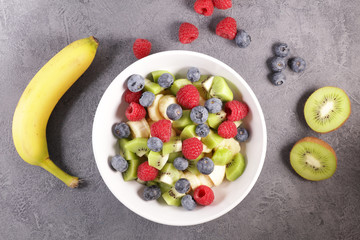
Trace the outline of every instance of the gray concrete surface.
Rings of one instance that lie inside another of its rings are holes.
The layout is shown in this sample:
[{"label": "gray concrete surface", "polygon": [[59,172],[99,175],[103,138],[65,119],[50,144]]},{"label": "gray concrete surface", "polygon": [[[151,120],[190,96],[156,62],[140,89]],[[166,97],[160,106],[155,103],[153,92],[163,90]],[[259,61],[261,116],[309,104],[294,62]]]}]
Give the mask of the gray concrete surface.
[{"label": "gray concrete surface", "polygon": [[[257,0],[235,1],[231,10],[215,10],[212,17],[201,16],[192,11],[193,0],[166,1],[134,0],[129,1],[103,0],[57,1],[23,0],[0,0],[0,7],[0,117],[1,134],[0,169],[0,239],[359,239],[360,235],[360,160],[360,94],[360,5],[358,1],[316,0],[263,1]],[[92,121],[98,103],[104,91],[119,72],[136,60],[131,51],[132,44],[135,38],[148,38],[153,44],[153,53],[166,50],[181,49],[206,53],[227,63],[243,76],[257,95],[264,111],[268,129],[268,150],[263,170],[254,188],[241,204],[227,214],[208,223],[190,227],[172,227],[157,224],[144,219],[127,209],[111,194],[100,177],[93,156],[91,142]],[[97,55],[91,67],[64,96],[54,110],[48,125],[49,150],[53,160],[66,171],[85,179],[86,183],[81,189],[70,189],[42,169],[28,165],[19,158],[12,144],[11,129],[12,116],[18,100],[29,81],[41,66],[58,51],[72,41],[94,34],[101,41]],[[348,94],[352,103],[352,114],[344,126],[334,132],[323,135],[317,134],[307,127],[302,112],[304,101],[314,89],[328,85],[342,87]],[[332,178],[322,182],[309,182],[298,177],[290,167],[288,158],[291,147],[299,139],[306,136],[318,136],[332,145],[338,156],[338,169]],[[286,70],[287,83],[280,87],[273,87],[266,78],[269,72],[265,61],[272,55],[271,46],[276,41],[285,41],[291,46],[292,56],[299,55],[307,61],[308,67],[304,73],[296,74]],[[237,20],[239,28],[245,29],[252,37],[252,44],[246,49],[239,49],[231,42],[214,35],[214,26],[223,16],[232,16]],[[177,41],[178,26],[183,20],[197,25],[201,34],[196,41],[189,45],[183,45]]]}]

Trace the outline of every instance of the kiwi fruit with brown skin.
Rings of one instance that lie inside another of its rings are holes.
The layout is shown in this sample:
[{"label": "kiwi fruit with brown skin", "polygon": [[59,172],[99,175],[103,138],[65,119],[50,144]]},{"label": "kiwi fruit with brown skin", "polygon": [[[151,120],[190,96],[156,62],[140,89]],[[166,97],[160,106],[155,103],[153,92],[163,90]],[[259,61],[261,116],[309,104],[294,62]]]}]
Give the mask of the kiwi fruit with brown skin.
[{"label": "kiwi fruit with brown skin", "polygon": [[341,89],[336,87],[324,87],[315,91],[307,100],[305,104],[304,111],[305,119],[310,128],[315,131],[319,133],[325,133],[333,131],[343,125],[350,115],[351,111],[351,104],[349,98],[345,92]]},{"label": "kiwi fruit with brown skin", "polygon": [[313,137],[305,137],[297,142],[292,149],[290,153],[290,163],[294,170],[302,177],[308,180],[317,181],[324,180],[329,178],[335,173],[337,164],[337,158],[335,152],[331,146],[327,143],[320,139]]}]

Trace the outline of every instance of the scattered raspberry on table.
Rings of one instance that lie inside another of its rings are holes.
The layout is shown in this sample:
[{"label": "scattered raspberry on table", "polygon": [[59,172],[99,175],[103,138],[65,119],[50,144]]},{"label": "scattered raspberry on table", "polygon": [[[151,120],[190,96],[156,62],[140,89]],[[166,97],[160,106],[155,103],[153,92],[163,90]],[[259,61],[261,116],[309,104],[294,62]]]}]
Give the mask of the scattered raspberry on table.
[{"label": "scattered raspberry on table", "polygon": [[140,59],[149,55],[151,51],[151,46],[152,46],[151,42],[146,39],[136,39],[133,45],[133,52],[136,58],[139,59]]}]

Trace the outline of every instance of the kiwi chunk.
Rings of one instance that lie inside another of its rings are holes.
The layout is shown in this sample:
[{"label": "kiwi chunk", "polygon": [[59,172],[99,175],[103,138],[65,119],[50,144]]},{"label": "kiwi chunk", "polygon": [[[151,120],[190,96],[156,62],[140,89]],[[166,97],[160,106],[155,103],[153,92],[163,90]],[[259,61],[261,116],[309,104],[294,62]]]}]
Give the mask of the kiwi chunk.
[{"label": "kiwi chunk", "polygon": [[165,183],[159,182],[158,184],[160,188],[162,194],[169,191],[172,187],[172,186]]},{"label": "kiwi chunk", "polygon": [[351,111],[351,104],[348,96],[342,89],[335,87],[324,87],[315,91],[307,100],[305,104],[304,111],[305,119],[310,128],[317,132],[321,133],[325,133],[333,131],[340,127],[347,120],[350,115]]},{"label": "kiwi chunk", "polygon": [[185,169],[193,174],[198,175],[196,174],[200,174],[200,173],[197,168],[197,163],[200,159],[204,157],[204,153],[201,153],[197,159],[193,160],[189,160],[188,162],[189,164],[187,169]]},{"label": "kiwi chunk", "polygon": [[232,181],[234,181],[242,175],[244,171],[246,165],[244,156],[240,153],[237,153],[232,160],[231,162],[226,165],[225,173],[227,180]]},{"label": "kiwi chunk", "polygon": [[176,79],[170,89],[171,93],[175,95],[176,95],[179,90],[183,87],[187,85],[192,84],[188,79],[177,79],[177,81]]},{"label": "kiwi chunk", "polygon": [[169,157],[169,155],[170,154],[162,155],[158,152],[150,151],[148,157],[148,159],[149,165],[159,170],[161,170],[167,161]]},{"label": "kiwi chunk", "polygon": [[219,76],[215,76],[213,80],[210,92],[210,94],[212,97],[216,97],[222,100],[223,101],[229,101],[233,100],[233,93],[226,82],[227,81],[223,78]]},{"label": "kiwi chunk", "polygon": [[158,82],[158,78],[163,74],[166,73],[170,73],[168,74],[172,75],[173,79],[175,80],[175,79],[174,75],[169,72],[165,70],[159,70],[151,72],[152,77],[154,82],[156,83]]},{"label": "kiwi chunk", "polygon": [[193,123],[190,117],[190,110],[183,110],[183,113],[181,118],[177,120],[173,121],[172,126],[177,129],[181,130],[187,126],[192,124]]},{"label": "kiwi chunk", "polygon": [[190,138],[197,137],[197,135],[195,131],[196,130],[196,126],[194,125],[189,125],[185,127],[182,131],[180,135],[181,140],[184,140]]},{"label": "kiwi chunk", "polygon": [[335,152],[331,146],[327,143],[317,138],[313,137],[305,137],[297,142],[292,149],[290,153],[290,161],[291,165],[296,172],[302,177],[308,180],[318,181],[330,178],[334,174],[336,170],[337,164],[337,158]]},{"label": "kiwi chunk", "polygon": [[212,157],[212,159],[215,165],[225,165],[231,161],[233,157],[232,151],[226,148],[218,148],[214,153]]},{"label": "kiwi chunk", "polygon": [[181,204],[181,197],[177,197],[177,196],[174,191],[177,191],[173,188],[170,189],[170,190],[162,194],[162,196],[165,201],[168,205],[176,206],[180,206]]},{"label": "kiwi chunk", "polygon": [[223,141],[223,138],[221,137],[216,133],[214,133],[211,129],[209,133],[205,138],[202,138],[201,140],[208,148],[212,149],[214,148]]},{"label": "kiwi chunk", "polygon": [[160,174],[159,181],[167,184],[173,186],[175,183],[180,177],[180,171],[175,168],[172,163],[166,163],[159,173]]},{"label": "kiwi chunk", "polygon": [[144,89],[147,91],[149,91],[155,94],[155,95],[159,93],[165,89],[163,88],[158,84],[151,81],[147,79],[145,79],[145,84]]},{"label": "kiwi chunk", "polygon": [[128,163],[128,169],[124,172],[122,173],[124,181],[126,181],[135,180],[137,177],[137,169],[141,162],[138,160],[129,160]]},{"label": "kiwi chunk", "polygon": [[226,112],[222,110],[220,112],[216,113],[209,113],[208,116],[207,122],[210,128],[217,129],[220,124],[224,121],[226,116]]},{"label": "kiwi chunk", "polygon": [[147,146],[147,138],[137,138],[135,139],[128,141],[130,142],[125,143],[125,148],[134,153],[138,156],[141,157],[143,156],[150,151],[148,147]]},{"label": "kiwi chunk", "polygon": [[175,158],[184,156],[182,154],[182,152],[172,152],[174,153],[170,153],[169,156],[168,163],[174,163],[172,162],[176,159]]},{"label": "kiwi chunk", "polygon": [[175,152],[180,152],[182,149],[182,142],[179,137],[172,137],[169,141],[163,144],[162,154],[165,155]]},{"label": "kiwi chunk", "polygon": [[134,153],[125,148],[125,144],[131,140],[123,138],[121,139],[119,139],[120,153],[120,155],[124,157],[127,160],[139,160],[138,156]]}]

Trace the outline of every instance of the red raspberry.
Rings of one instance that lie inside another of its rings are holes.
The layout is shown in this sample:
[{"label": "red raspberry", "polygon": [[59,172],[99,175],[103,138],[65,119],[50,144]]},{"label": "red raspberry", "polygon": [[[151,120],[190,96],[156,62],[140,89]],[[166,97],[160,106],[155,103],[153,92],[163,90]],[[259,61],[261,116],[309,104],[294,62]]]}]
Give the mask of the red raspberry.
[{"label": "red raspberry", "polygon": [[150,129],[152,138],[153,137],[157,137],[161,139],[163,143],[168,142],[170,139],[172,127],[171,125],[171,121],[166,119],[162,119],[164,120],[160,120],[152,124]]},{"label": "red raspberry", "polygon": [[125,100],[127,103],[136,102],[134,103],[139,103],[139,100],[142,95],[142,92],[141,91],[137,92],[132,92],[128,89],[127,89],[124,94]]},{"label": "red raspberry", "polygon": [[198,38],[199,32],[196,26],[190,23],[185,22],[180,25],[179,32],[179,41],[184,44],[188,44],[192,42],[196,39]]},{"label": "red raspberry", "polygon": [[182,152],[185,158],[190,160],[194,160],[202,153],[203,149],[203,145],[201,141],[198,138],[194,137],[192,138],[190,138],[183,141],[182,146]]},{"label": "red raspberry", "polygon": [[212,0],[197,0],[194,5],[194,9],[196,12],[205,16],[211,16],[213,12],[214,8],[214,4],[213,4]]},{"label": "red raspberry", "polygon": [[186,85],[179,90],[176,95],[177,102],[182,106],[188,109],[191,109],[199,105],[200,94],[199,93],[196,87],[190,84],[191,85]]},{"label": "red raspberry", "polygon": [[213,0],[213,3],[216,8],[221,9],[228,9],[232,7],[232,0]]},{"label": "red raspberry", "polygon": [[158,173],[158,169],[155,168],[149,165],[148,161],[146,161],[139,165],[138,169],[137,170],[137,176],[140,180],[145,181],[151,181],[155,179],[157,177]]},{"label": "red raspberry", "polygon": [[126,110],[125,114],[128,119],[128,120],[133,121],[138,121],[142,119],[146,116],[146,111],[144,107],[137,103],[133,102],[132,101]]},{"label": "red raspberry", "polygon": [[146,39],[136,39],[133,45],[133,50],[134,54],[137,59],[140,59],[149,55],[151,51],[151,42]]},{"label": "red raspberry", "polygon": [[238,121],[242,119],[248,114],[249,110],[249,109],[246,103],[237,101],[238,100],[232,100],[234,101],[230,101],[225,104],[225,109],[227,120],[232,121]]},{"label": "red raspberry", "polygon": [[205,185],[200,185],[194,190],[194,194],[193,195],[194,199],[198,204],[206,206],[211,204],[214,200],[214,194],[211,188]]},{"label": "red raspberry", "polygon": [[227,139],[235,137],[237,134],[237,129],[235,123],[231,121],[223,121],[219,126],[217,130],[219,135],[224,138],[228,138]]},{"label": "red raspberry", "polygon": [[237,31],[237,26],[236,21],[234,18],[230,17],[226,17],[217,24],[216,29],[216,34],[221,37],[232,40],[235,38]]}]

